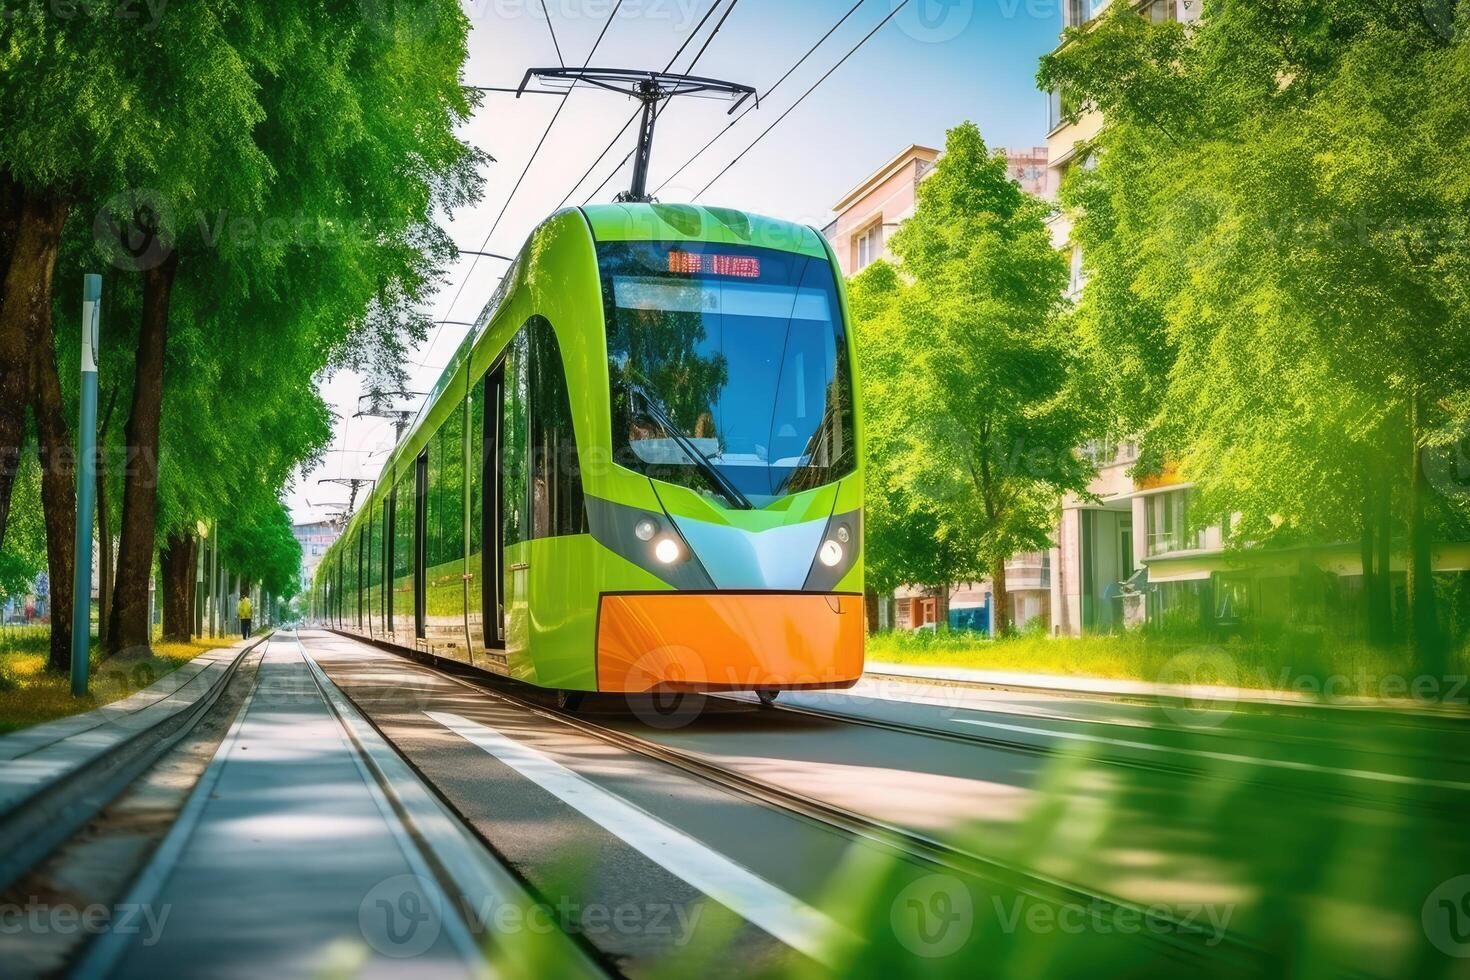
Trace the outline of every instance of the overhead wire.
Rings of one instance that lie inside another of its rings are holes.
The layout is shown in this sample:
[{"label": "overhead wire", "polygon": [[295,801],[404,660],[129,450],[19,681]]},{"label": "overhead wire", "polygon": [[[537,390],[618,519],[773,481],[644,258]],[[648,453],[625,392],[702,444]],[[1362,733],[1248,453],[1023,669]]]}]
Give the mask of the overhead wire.
[{"label": "overhead wire", "polygon": [[[452,313],[472,275],[485,249],[523,183],[566,104],[572,91],[576,86],[574,81],[572,86],[565,92],[525,165],[484,238],[445,313],[446,318]],[[584,60],[582,67],[586,68],[600,46],[623,4],[623,0],[618,0]],[[429,353],[433,350],[445,324],[442,320],[436,324],[435,332],[424,349],[424,360],[417,363],[419,367],[427,366]],[[546,20],[555,45],[555,35],[548,12]],[[560,49],[557,45],[557,54],[560,59]]]},{"label": "overhead wire", "polygon": [[[598,155],[584,173],[572,186],[552,211],[557,211],[564,207],[584,182],[588,179],[598,166],[614,148],[637,119],[642,108],[634,111],[621,128]],[[716,0],[665,66],[663,70],[668,71],[720,6],[723,0]]]},{"label": "overhead wire", "polygon": [[[692,72],[724,25],[725,22],[738,4],[739,0],[732,0],[729,6],[694,57],[684,71],[687,74]],[[635,151],[631,150],[618,165],[588,197],[584,200],[584,204],[590,203],[627,164]],[[655,121],[659,118],[668,103],[666,102],[655,111]],[[677,51],[675,57],[665,69],[667,71],[678,57]],[[633,119],[637,118],[638,113],[634,113]],[[691,38],[697,34],[698,28]],[[628,129],[625,124],[624,132]]]},{"label": "overhead wire", "polygon": [[731,120],[702,147],[658,186],[654,192],[655,196],[681,174],[746,116],[757,108],[761,100],[769,99],[794,72],[852,16],[867,0],[857,0],[835,24],[814,44],[757,100],[743,109],[735,118]]},{"label": "overhead wire", "polygon": [[696,200],[705,193],[760,143],[763,139],[798,107],[824,82],[844,64],[899,13],[910,4],[913,0],[902,0],[886,16],[794,102],[768,127],[705,185],[691,200]]}]

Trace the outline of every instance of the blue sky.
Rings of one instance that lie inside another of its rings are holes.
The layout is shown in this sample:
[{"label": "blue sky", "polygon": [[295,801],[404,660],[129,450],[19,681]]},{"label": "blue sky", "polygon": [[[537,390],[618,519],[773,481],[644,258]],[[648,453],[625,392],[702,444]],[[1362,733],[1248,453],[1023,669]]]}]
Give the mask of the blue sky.
[{"label": "blue sky", "polygon": [[[1061,0],[912,0],[699,201],[820,225],[829,219],[833,202],[911,142],[941,146],[948,127],[972,119],[992,146],[1030,146],[1045,143],[1046,105],[1034,82],[1037,59],[1054,46],[1061,28]],[[694,73],[743,82],[765,92],[856,0],[733,0],[719,0],[719,9],[674,67],[685,71],[713,24],[729,9],[724,26],[700,59]],[[616,94],[580,89],[569,98],[544,146],[486,245],[489,252],[515,253],[531,229],[554,208],[635,108]],[[479,250],[560,100],[489,93],[462,135],[494,156],[482,202],[447,221],[459,246]],[[472,27],[466,84],[515,87],[528,67],[556,66],[558,59],[540,0],[463,0]],[[748,115],[660,195],[667,201],[687,199],[736,156],[902,0],[867,0],[766,102]],[[298,521],[321,514],[346,497],[339,487],[317,485],[321,476],[374,476],[393,440],[390,426],[375,420],[349,420],[362,386],[356,375],[344,372],[322,383],[324,395],[341,416],[333,449],[320,469],[301,478],[289,501]],[[591,63],[598,67],[663,67],[715,0],[625,0]],[[729,122],[723,103],[690,99],[673,102],[658,123],[650,184],[656,186]],[[617,0],[543,0],[567,65],[581,65]],[[449,273],[450,285],[427,308],[438,319],[472,320],[492,292],[504,263],[464,258]],[[464,327],[445,326],[414,358],[414,385],[425,391],[464,334]],[[632,143],[624,139],[570,202],[580,204],[626,154]],[[594,199],[606,201],[627,184],[626,168]]]}]

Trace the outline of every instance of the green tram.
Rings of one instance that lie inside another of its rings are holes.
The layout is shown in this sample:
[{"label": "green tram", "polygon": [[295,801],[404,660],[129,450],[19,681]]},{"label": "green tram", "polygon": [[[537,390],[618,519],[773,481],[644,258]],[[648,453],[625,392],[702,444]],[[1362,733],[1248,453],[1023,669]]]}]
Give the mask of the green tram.
[{"label": "green tram", "polygon": [[535,230],[387,463],[374,489],[319,566],[312,590],[313,619],[332,629],[459,662],[561,692],[565,703],[584,692],[755,690],[768,699],[784,689],[850,686],[863,673],[862,434],[857,377],[840,272],[826,239],[813,229],[735,211],[682,205],[620,204],[562,210]]}]

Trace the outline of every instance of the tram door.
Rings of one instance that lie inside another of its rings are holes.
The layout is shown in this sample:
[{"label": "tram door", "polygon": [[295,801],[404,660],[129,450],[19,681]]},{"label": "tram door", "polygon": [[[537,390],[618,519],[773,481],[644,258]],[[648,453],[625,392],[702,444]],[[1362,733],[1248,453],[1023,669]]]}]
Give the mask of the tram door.
[{"label": "tram door", "polygon": [[501,448],[503,441],[505,374],[503,362],[484,376],[480,395],[483,417],[483,434],[481,479],[480,548],[482,566],[480,588],[481,608],[485,647],[499,650],[505,647],[504,519]]},{"label": "tram door", "polygon": [[428,480],[428,449],[418,456],[416,463],[416,484],[415,488],[416,502],[414,545],[414,610],[415,636],[420,639],[426,638],[425,620],[426,612],[426,523]]}]

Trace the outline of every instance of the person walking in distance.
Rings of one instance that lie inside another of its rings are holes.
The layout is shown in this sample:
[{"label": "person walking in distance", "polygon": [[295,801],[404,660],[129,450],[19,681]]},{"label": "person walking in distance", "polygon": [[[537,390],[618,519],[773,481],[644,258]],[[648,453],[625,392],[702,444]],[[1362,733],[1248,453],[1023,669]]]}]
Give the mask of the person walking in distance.
[{"label": "person walking in distance", "polygon": [[248,594],[242,592],[237,608],[237,612],[242,632],[242,639],[248,639],[251,635],[253,608]]}]

